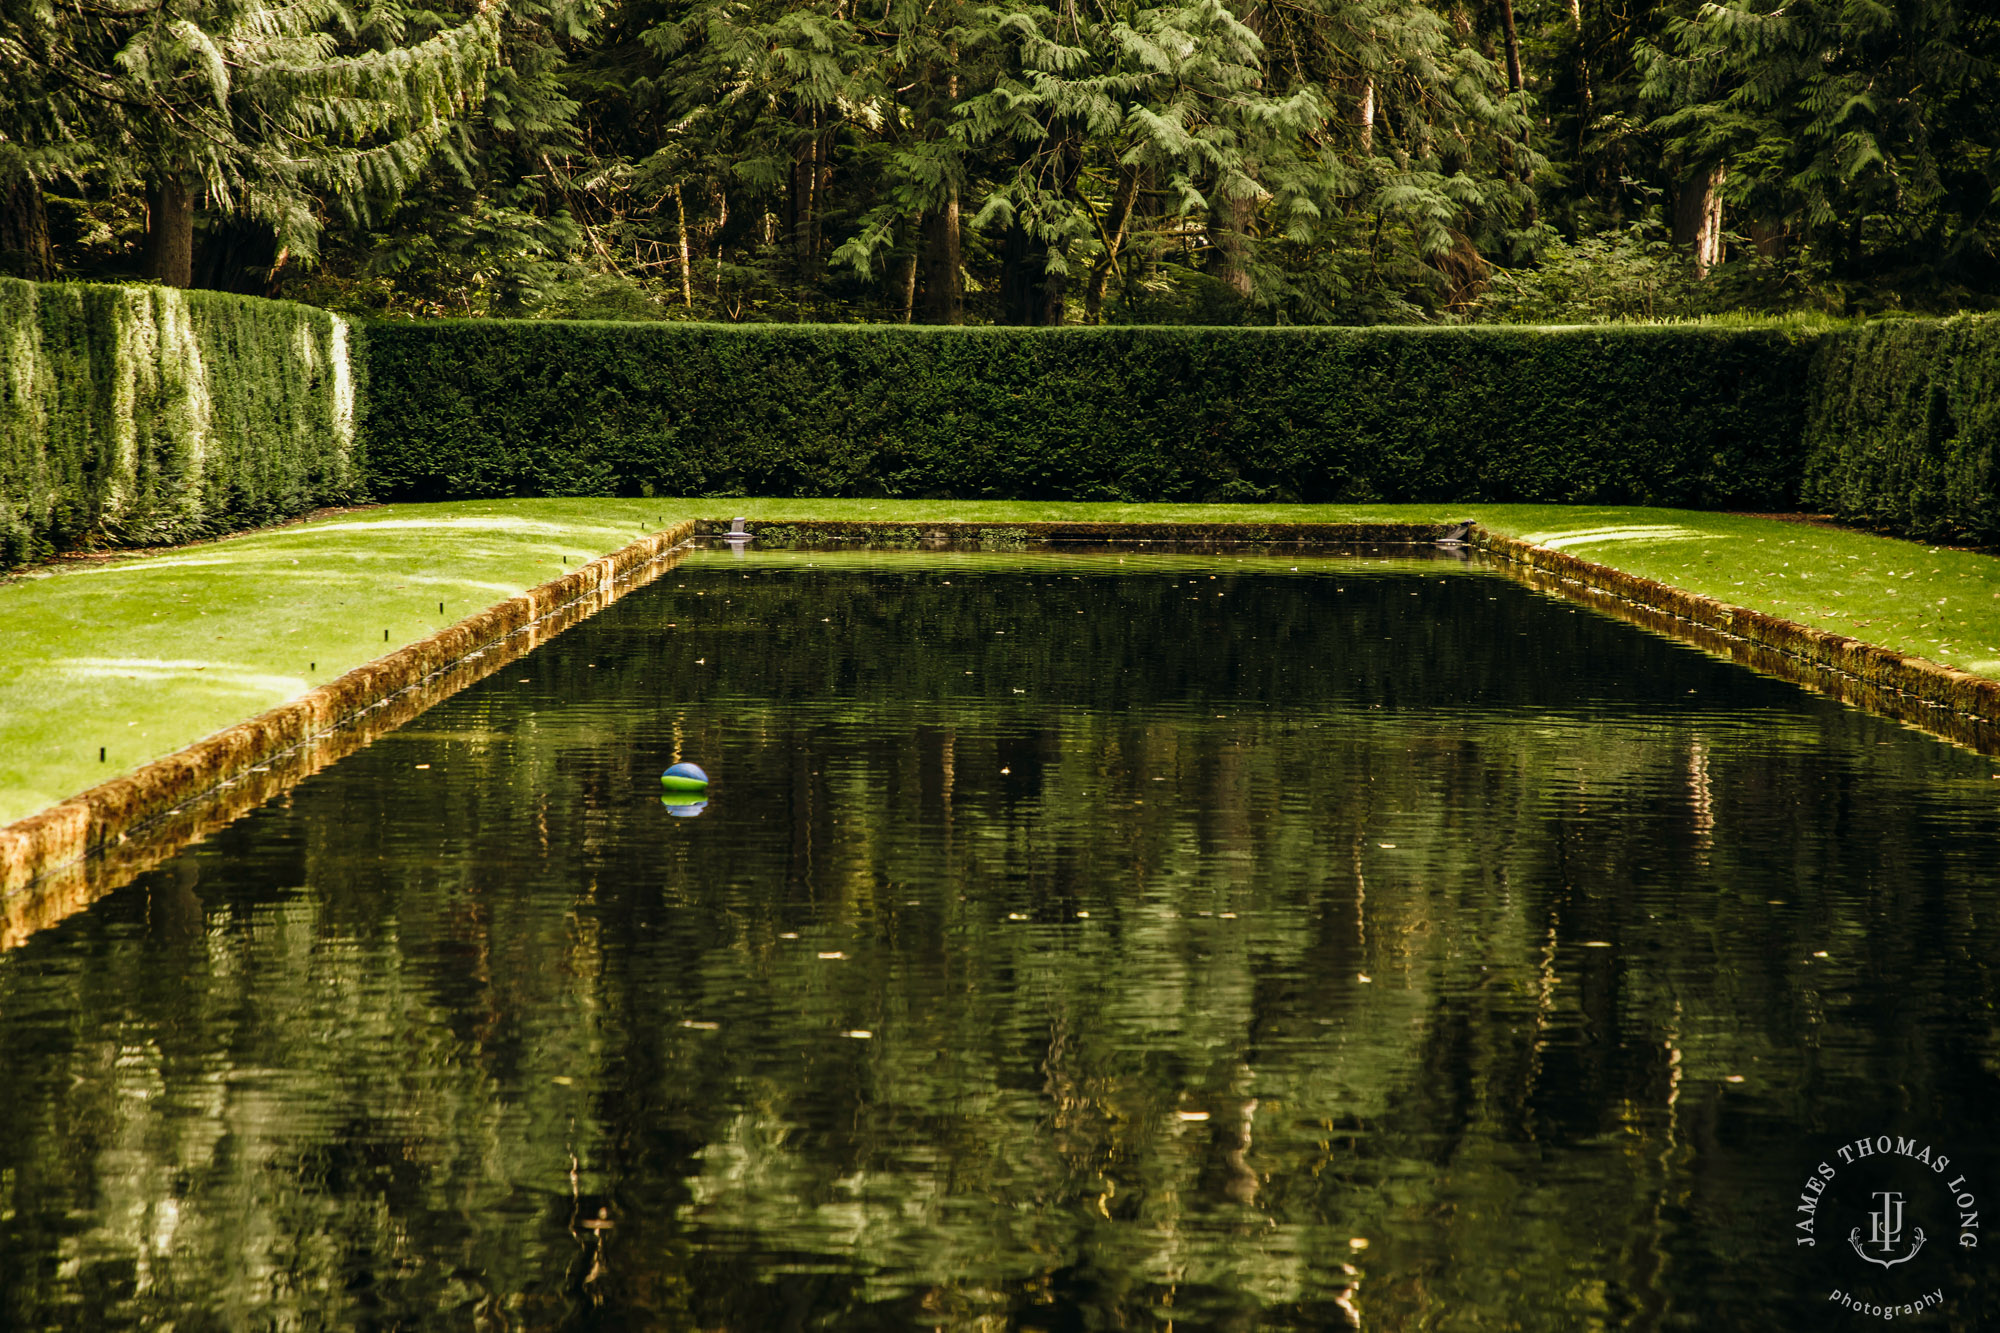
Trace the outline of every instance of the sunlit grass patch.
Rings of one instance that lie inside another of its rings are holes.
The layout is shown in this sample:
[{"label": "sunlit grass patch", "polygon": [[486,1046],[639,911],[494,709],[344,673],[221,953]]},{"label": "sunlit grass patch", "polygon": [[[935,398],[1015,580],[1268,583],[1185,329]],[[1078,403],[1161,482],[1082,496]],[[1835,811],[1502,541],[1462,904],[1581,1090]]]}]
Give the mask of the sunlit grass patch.
[{"label": "sunlit grass patch", "polygon": [[[1620,530],[1548,526],[1515,534],[1639,576],[1980,674],[2000,674],[2000,559],[1977,552],[1940,548],[1828,526],[1731,515],[1652,511],[1675,519],[1656,536],[1642,536],[1638,524]],[[1507,528],[1497,512],[1484,520],[1500,531]]]},{"label": "sunlit grass patch", "polygon": [[1665,543],[1705,539],[1703,534],[1686,526],[1662,524],[1636,524],[1628,525],[1520,534],[1524,540],[1556,550],[1619,543]]},{"label": "sunlit grass patch", "polygon": [[613,500],[525,500],[388,506],[167,552],[40,568],[0,585],[0,823],[13,820],[245,719],[682,517],[652,502]]}]

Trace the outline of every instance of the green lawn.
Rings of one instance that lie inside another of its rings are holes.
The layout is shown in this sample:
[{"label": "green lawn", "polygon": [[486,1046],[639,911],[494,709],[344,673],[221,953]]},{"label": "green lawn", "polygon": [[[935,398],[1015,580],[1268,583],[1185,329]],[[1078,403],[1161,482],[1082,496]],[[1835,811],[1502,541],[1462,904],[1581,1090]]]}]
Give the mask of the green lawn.
[{"label": "green lawn", "polygon": [[251,716],[654,530],[680,515],[653,502],[591,499],[388,506],[156,554],[36,570],[0,585],[0,823],[9,822]]},{"label": "green lawn", "polygon": [[0,584],[0,822],[11,821],[277,704],[362,663],[683,517],[789,520],[1267,522],[1448,521],[1468,518],[1651,578],[1986,674],[2000,676],[2000,559],[1817,527],[1686,511],[1627,508],[1481,505],[1205,506],[927,501],[659,500],[495,500],[388,506],[174,551],[35,571]]},{"label": "green lawn", "polygon": [[1684,589],[1981,674],[2000,677],[2000,558],[1813,525],[1687,511],[1580,508],[1563,512],[1537,507],[1493,507],[1478,514],[1489,527]]}]

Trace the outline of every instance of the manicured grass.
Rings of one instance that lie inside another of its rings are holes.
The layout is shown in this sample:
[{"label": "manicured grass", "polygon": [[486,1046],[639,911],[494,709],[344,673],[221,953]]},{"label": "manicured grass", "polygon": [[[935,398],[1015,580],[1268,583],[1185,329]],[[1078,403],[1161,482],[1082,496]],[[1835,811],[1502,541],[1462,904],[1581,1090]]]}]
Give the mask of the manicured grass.
[{"label": "manicured grass", "polygon": [[658,528],[678,515],[651,501],[540,499],[382,507],[156,554],[41,569],[0,584],[0,823],[9,822],[249,717]]},{"label": "manicured grass", "polygon": [[1667,584],[1987,676],[2000,676],[2000,557],[1820,526],[1710,513],[1581,509],[1538,519],[1493,511],[1488,526]]},{"label": "manicured grass", "polygon": [[877,500],[535,499],[388,506],[169,552],[31,572],[0,585],[0,822],[11,821],[266,709],[373,658],[678,519],[746,516],[755,521],[868,521],[1425,522],[1469,519],[1653,579],[1990,675],[2000,676],[2000,559],[1815,526],[1690,511],[1627,508],[1493,505],[1207,506]]}]

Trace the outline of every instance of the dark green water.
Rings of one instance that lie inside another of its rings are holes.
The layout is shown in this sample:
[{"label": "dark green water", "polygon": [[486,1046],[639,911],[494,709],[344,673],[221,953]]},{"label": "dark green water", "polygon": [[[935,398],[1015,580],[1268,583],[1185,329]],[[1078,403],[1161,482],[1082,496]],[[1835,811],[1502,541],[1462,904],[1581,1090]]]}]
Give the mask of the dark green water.
[{"label": "dark green water", "polygon": [[[1923,1169],[1901,1183],[1926,1248],[1894,1269],[1864,1264],[1845,1241],[1880,1183],[1834,1150],[1878,1132],[1935,1144],[1982,1200],[1999,1201],[2000,765],[1456,564],[1221,557],[711,555],[707,554],[0,960],[0,1327],[216,1329],[1482,1329],[1878,1327],[1827,1294],[1942,1291],[1923,1328],[2000,1328],[2000,1285]],[[699,818],[662,810],[656,774],[677,757],[702,763],[717,782]],[[1796,1244],[1800,1185],[1824,1159],[1840,1170],[1823,1222],[1813,1248]]]}]

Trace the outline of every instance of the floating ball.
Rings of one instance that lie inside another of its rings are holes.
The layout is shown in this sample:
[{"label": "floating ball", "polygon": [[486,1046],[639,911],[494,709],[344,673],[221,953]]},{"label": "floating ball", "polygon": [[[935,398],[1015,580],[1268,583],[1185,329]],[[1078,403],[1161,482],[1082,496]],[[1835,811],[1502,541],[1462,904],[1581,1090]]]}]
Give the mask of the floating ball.
[{"label": "floating ball", "polygon": [[664,771],[661,777],[662,787],[675,791],[705,791],[710,782],[706,774],[700,767],[691,763],[676,763]]}]

